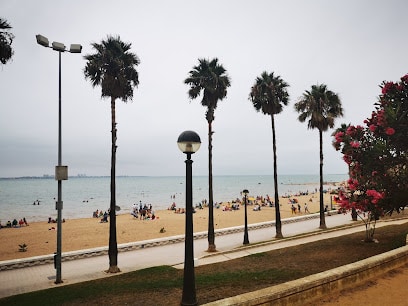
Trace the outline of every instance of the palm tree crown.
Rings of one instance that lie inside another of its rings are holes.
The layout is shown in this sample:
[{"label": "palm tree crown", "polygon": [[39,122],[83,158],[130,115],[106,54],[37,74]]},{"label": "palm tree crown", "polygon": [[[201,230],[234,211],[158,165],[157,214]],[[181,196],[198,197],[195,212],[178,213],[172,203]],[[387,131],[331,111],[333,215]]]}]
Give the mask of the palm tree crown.
[{"label": "palm tree crown", "polygon": [[7,31],[12,28],[8,22],[4,19],[0,18],[0,63],[5,64],[10,60],[14,53],[12,48],[11,45],[13,41],[14,37],[15,36],[11,33]]},{"label": "palm tree crown", "polygon": [[275,77],[273,72],[269,74],[265,70],[260,77],[257,77],[254,85],[251,89],[250,95],[250,99],[252,102],[254,107],[257,111],[261,111],[265,114],[271,115],[280,113],[283,109],[283,105],[287,105],[289,101],[289,95],[287,91],[288,84],[282,80],[280,76]]},{"label": "palm tree crown", "polygon": [[201,105],[208,107],[207,120],[211,123],[214,119],[214,110],[216,109],[218,100],[223,100],[227,94],[227,89],[230,85],[230,79],[226,73],[226,71],[222,65],[218,64],[218,59],[216,57],[210,61],[205,59],[199,59],[199,65],[193,67],[193,69],[189,73],[189,77],[183,83],[190,85],[190,88],[188,94],[191,99],[195,99],[202,93]]},{"label": "palm tree crown", "polygon": [[306,91],[295,105],[295,110],[300,113],[298,118],[300,122],[305,122],[308,117],[309,119],[307,128],[312,129],[316,128],[321,131],[327,131],[329,127],[333,129],[335,117],[336,118],[344,115],[339,96],[333,92],[327,89],[326,85],[322,84],[320,85],[313,85],[310,91]]},{"label": "palm tree crown", "polygon": [[92,86],[96,86],[101,85],[102,89],[102,97],[120,98],[125,102],[133,97],[133,88],[138,86],[139,82],[138,77],[138,73],[134,66],[137,66],[140,62],[139,58],[133,53],[129,52],[131,44],[122,42],[119,36],[116,37],[108,36],[108,38],[100,43],[93,43],[92,47],[96,50],[95,54],[86,55],[84,59],[88,60],[84,71],[85,77],[90,79]]}]

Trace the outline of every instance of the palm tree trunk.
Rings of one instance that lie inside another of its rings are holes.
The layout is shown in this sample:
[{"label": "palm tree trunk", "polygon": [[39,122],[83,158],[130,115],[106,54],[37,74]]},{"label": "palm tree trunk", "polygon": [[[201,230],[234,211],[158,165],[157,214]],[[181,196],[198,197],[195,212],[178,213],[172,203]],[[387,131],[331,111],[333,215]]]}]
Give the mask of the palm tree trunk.
[{"label": "palm tree trunk", "polygon": [[212,128],[212,120],[208,120],[208,140],[209,162],[209,205],[208,238],[208,252],[215,252],[216,250],[215,240],[214,227],[214,218],[213,207],[214,209],[213,200],[213,187],[212,164],[212,133],[213,135]]},{"label": "palm tree trunk", "polygon": [[275,238],[283,238],[282,232],[282,228],[280,212],[280,208],[278,191],[277,172],[277,165],[276,146],[275,127],[274,116],[275,115],[271,114],[272,129],[273,143],[273,156],[274,178],[274,186],[275,194],[274,192],[275,202],[275,218],[276,234]]},{"label": "palm tree trunk", "polygon": [[323,200],[323,146],[322,131],[323,130],[319,129],[319,133],[320,151],[320,186],[319,190],[320,194],[320,229],[326,229],[327,227],[325,221],[324,203]]},{"label": "palm tree trunk", "polygon": [[117,150],[116,141],[117,137],[116,134],[117,130],[116,127],[115,102],[115,98],[111,96],[111,132],[112,136],[111,157],[111,182],[110,186],[111,190],[110,207],[110,220],[109,243],[109,248],[108,252],[109,258],[109,268],[106,272],[110,273],[114,273],[121,272],[117,265],[117,260],[118,254],[117,243],[116,220],[116,185],[115,181],[116,175],[116,148]]}]

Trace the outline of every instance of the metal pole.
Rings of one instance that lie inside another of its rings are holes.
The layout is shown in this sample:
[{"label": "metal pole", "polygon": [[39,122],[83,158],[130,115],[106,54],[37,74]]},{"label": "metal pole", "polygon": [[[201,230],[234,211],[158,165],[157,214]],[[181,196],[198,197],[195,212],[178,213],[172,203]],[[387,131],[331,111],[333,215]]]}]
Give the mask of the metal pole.
[{"label": "metal pole", "polygon": [[244,197],[245,201],[245,220],[244,235],[244,239],[243,243],[244,245],[249,244],[248,232],[247,219],[247,196],[246,192]]},{"label": "metal pole", "polygon": [[181,305],[198,305],[196,297],[195,277],[194,264],[193,236],[193,209],[192,186],[192,166],[191,153],[187,153],[186,168],[186,208],[185,241],[185,254],[184,267],[183,290],[182,296]]},{"label": "metal pole", "polygon": [[[56,279],[55,283],[57,284],[62,283],[61,269],[62,239],[62,219],[61,221],[62,215],[62,182],[60,178],[58,180],[58,196],[57,203],[56,207],[58,212],[57,217],[57,250],[55,262],[56,264]],[[61,128],[61,112],[62,114],[61,107],[61,51],[59,51],[59,101],[58,124],[58,166],[62,166],[61,151],[61,139],[62,135]]]}]

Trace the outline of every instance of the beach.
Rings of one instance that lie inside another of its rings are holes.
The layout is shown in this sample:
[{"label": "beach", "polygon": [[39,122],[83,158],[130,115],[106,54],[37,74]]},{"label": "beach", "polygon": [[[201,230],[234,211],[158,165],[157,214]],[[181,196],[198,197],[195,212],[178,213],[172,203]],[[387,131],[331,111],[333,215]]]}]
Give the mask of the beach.
[{"label": "beach", "polygon": [[[31,222],[27,220],[29,225],[15,228],[0,228],[0,243],[2,247],[0,254],[0,261],[52,254],[56,251],[57,224],[45,222]],[[184,234],[185,228],[185,214],[178,214],[171,210],[157,210],[155,214],[156,220],[139,220],[128,213],[117,215],[117,243],[119,244]],[[62,252],[66,252],[84,249],[107,246],[109,238],[109,223],[101,223],[99,218],[81,218],[79,219],[66,219],[62,226]],[[295,196],[288,198],[279,197],[281,219],[289,218],[294,216],[305,215],[303,204],[307,203],[309,213],[319,213],[319,192],[306,195]],[[224,211],[222,207],[231,205],[231,203],[220,203],[220,208],[214,208],[214,228],[218,229],[244,225],[244,207],[241,203],[239,210],[232,210]],[[254,205],[248,205],[247,209],[248,215],[248,224],[275,220],[275,207],[261,206],[261,211],[253,211]],[[194,232],[208,231],[208,206],[202,209],[196,209],[193,215]],[[290,200],[296,199],[301,207],[301,212],[292,213]],[[324,203],[330,207],[330,194],[324,193]],[[27,244],[27,252],[19,252],[19,245]],[[275,231],[271,229],[271,238],[275,236]],[[316,229],[320,222],[316,218]],[[284,225],[281,231],[285,234]]]}]

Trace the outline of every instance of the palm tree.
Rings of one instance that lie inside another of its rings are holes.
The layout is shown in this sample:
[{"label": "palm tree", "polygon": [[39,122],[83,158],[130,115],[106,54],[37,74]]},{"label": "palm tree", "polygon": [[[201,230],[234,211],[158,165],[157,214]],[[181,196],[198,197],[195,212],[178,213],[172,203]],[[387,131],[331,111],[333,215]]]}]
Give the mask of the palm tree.
[{"label": "palm tree", "polygon": [[333,92],[327,89],[326,85],[322,84],[320,85],[314,85],[311,87],[311,91],[305,91],[302,96],[294,106],[295,110],[299,113],[298,120],[301,122],[305,122],[309,117],[308,124],[308,129],[313,129],[317,128],[319,132],[320,152],[320,228],[323,229],[327,228],[325,221],[323,197],[323,146],[322,133],[330,128],[333,128],[335,118],[343,116],[343,110],[339,96]]},{"label": "palm tree", "polygon": [[116,98],[126,102],[133,97],[133,90],[139,83],[137,70],[135,68],[140,62],[136,54],[130,52],[131,44],[122,42],[119,36],[116,37],[108,36],[106,40],[102,40],[101,44],[93,43],[92,46],[96,53],[83,56],[87,61],[84,71],[85,78],[90,80],[93,87],[100,85],[102,89],[102,98],[106,97],[110,97],[111,105],[111,179],[110,218],[109,247],[109,268],[106,272],[113,273],[120,272],[117,263],[117,257],[118,253],[117,246],[116,223],[116,217],[115,213],[116,207],[116,184],[115,180],[116,172],[116,147],[117,134],[115,114],[115,106]]},{"label": "palm tree", "polygon": [[212,252],[216,251],[214,229],[213,206],[212,162],[212,123],[214,119],[214,112],[217,106],[218,100],[223,100],[227,94],[227,89],[230,85],[230,79],[226,73],[226,71],[222,65],[218,64],[218,59],[216,57],[210,61],[205,59],[199,59],[199,65],[193,67],[193,69],[189,73],[189,77],[183,82],[191,87],[188,92],[190,99],[196,99],[201,94],[202,97],[201,104],[207,108],[206,117],[208,124],[208,141],[209,163],[209,212],[208,235],[208,251]]},{"label": "palm tree", "polygon": [[8,22],[4,19],[0,18],[0,61],[2,64],[6,64],[11,58],[13,56],[14,52],[11,46],[12,43],[14,38],[14,35],[11,33],[7,31],[12,28]]},{"label": "palm tree", "polygon": [[280,211],[279,197],[278,193],[277,170],[276,141],[275,131],[276,132],[274,115],[283,111],[283,105],[287,106],[289,99],[289,95],[287,91],[288,84],[282,80],[280,76],[274,76],[273,72],[269,74],[266,71],[261,74],[261,76],[256,78],[255,83],[252,87],[249,98],[256,110],[271,116],[272,130],[274,169],[274,183],[275,195],[274,193],[275,200],[276,238],[283,238]]}]

